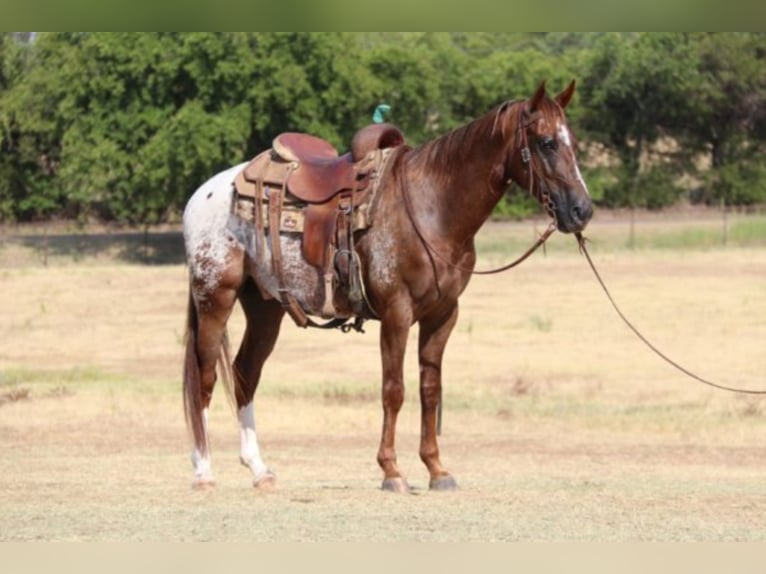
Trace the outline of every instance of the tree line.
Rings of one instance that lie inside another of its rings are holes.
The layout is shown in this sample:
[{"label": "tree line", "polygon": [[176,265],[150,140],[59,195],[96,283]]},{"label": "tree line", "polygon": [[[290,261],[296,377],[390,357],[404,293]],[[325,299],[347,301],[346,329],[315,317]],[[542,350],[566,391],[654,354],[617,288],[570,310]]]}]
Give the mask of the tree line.
[{"label": "tree line", "polygon": [[[480,115],[506,99],[528,97],[543,79],[552,91],[562,89],[573,77],[579,83],[575,101],[568,111],[572,128],[578,136],[584,174],[596,202],[603,206],[663,207],[682,200],[733,205],[766,204],[766,167],[760,160],[766,140],[766,36],[758,33],[34,33],[0,34],[0,221],[26,221],[55,218],[149,224],[177,219],[188,197],[207,177],[270,146],[273,137],[283,131],[302,131],[324,137],[343,150],[380,102],[391,105],[390,120],[402,128],[411,144],[423,143]],[[523,213],[533,208],[526,198],[508,198],[498,208],[507,213]]]}]

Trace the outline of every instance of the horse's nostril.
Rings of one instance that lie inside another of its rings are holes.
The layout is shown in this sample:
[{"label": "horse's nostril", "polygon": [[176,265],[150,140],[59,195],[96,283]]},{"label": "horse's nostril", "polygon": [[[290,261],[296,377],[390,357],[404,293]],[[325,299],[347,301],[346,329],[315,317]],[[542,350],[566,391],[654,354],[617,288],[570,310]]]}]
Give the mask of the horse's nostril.
[{"label": "horse's nostril", "polygon": [[572,206],[570,212],[573,220],[578,223],[583,223],[587,222],[590,218],[592,214],[592,207],[588,204],[576,204]]}]

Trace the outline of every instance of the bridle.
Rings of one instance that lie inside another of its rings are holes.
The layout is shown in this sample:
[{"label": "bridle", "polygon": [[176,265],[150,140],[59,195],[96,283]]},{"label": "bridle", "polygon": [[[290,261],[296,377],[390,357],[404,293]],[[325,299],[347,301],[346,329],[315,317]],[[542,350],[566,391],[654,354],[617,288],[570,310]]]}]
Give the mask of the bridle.
[{"label": "bridle", "polygon": [[[533,158],[528,142],[527,132],[530,127],[540,120],[542,114],[539,110],[529,113],[526,108],[526,103],[522,102],[519,108],[517,119],[516,135],[515,139],[517,148],[519,152],[522,164],[525,169],[528,181],[528,190],[531,196],[538,200],[545,210],[551,217],[554,225],[557,225],[557,218],[554,205],[548,187],[541,183],[536,195],[535,190],[535,178],[537,170]],[[507,183],[512,184],[510,178]],[[538,178],[542,183],[542,178]]]}]

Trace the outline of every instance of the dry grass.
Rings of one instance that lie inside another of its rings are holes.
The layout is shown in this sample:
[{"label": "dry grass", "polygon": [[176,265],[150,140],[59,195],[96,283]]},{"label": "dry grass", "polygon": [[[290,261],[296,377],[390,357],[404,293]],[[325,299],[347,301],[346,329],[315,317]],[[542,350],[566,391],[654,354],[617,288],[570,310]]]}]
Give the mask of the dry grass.
[{"label": "dry grass", "polygon": [[[170,248],[159,251],[167,265],[137,266],[129,248],[105,247],[74,260],[68,248],[49,249],[46,268],[35,244],[9,241],[0,248],[0,447],[4,462],[0,482],[0,540],[765,540],[766,500],[762,492],[766,470],[766,404],[762,399],[721,393],[693,383],[655,359],[618,321],[569,238],[555,236],[546,256],[536,255],[517,270],[496,277],[474,278],[462,300],[461,318],[447,350],[442,456],[462,488],[447,494],[428,493],[426,472],[417,457],[418,425],[416,344],[411,345],[406,366],[408,396],[399,426],[399,459],[417,495],[402,498],[378,491],[380,476],[375,460],[380,424],[377,325],[371,324],[366,335],[306,332],[286,324],[280,343],[266,368],[258,402],[259,431],[266,460],[279,473],[279,490],[268,495],[250,489],[247,471],[238,465],[236,421],[222,393],[217,393],[211,419],[216,491],[193,492],[180,394],[180,369],[187,276]],[[726,383],[764,389],[766,325],[766,249],[760,246],[627,250],[613,248],[626,228],[598,221],[591,227],[592,253],[619,302],[651,340],[683,364]],[[490,225],[481,235],[482,262],[493,264],[531,236],[530,225]],[[230,326],[237,341],[243,324],[238,313]],[[673,232],[671,225],[656,224],[658,234]]]}]

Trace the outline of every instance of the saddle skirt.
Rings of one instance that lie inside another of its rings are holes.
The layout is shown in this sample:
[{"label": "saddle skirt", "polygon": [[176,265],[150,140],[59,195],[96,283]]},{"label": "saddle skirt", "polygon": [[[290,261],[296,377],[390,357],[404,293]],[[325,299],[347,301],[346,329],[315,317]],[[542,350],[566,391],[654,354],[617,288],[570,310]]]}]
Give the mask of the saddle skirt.
[{"label": "saddle skirt", "polygon": [[405,142],[401,131],[389,124],[378,124],[361,129],[354,138],[351,151],[341,156],[330,143],[307,134],[285,133],[276,137],[271,148],[256,156],[235,179],[233,208],[239,217],[253,224],[261,245],[270,245],[272,271],[279,280],[281,303],[299,326],[315,326],[291,294],[284,280],[279,242],[281,233],[299,234],[301,238],[301,253],[306,262],[315,267],[324,278],[324,305],[320,315],[325,318],[337,318],[333,302],[336,289],[342,289],[357,317],[365,313],[365,300],[358,258],[354,250],[354,234],[372,225],[372,211],[380,177],[393,150]]}]

